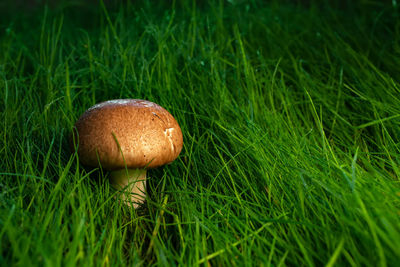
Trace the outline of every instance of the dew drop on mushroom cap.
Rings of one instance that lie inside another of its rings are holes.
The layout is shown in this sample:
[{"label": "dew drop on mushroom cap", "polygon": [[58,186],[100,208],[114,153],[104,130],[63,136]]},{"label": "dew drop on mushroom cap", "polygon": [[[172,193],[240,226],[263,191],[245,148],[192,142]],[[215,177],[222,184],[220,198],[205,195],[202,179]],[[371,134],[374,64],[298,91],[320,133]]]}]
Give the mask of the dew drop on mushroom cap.
[{"label": "dew drop on mushroom cap", "polygon": [[149,101],[137,99],[119,99],[103,102],[95,105],[82,114],[75,125],[75,137],[77,144],[79,158],[82,164],[93,167],[97,167],[101,164],[102,168],[111,171],[110,181],[114,188],[125,191],[122,197],[127,204],[136,208],[139,204],[143,202],[145,197],[146,169],[158,167],[170,163],[176,159],[180,153],[183,145],[182,133],[179,125],[173,116],[166,110],[160,106]]}]

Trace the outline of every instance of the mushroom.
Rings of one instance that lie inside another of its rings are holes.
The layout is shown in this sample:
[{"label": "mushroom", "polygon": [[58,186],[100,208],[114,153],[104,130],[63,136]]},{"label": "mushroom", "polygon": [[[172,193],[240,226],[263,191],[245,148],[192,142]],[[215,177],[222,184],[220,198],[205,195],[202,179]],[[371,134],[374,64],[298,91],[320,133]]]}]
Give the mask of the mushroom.
[{"label": "mushroom", "polygon": [[123,192],[122,199],[127,205],[136,208],[144,202],[145,196],[146,172],[148,168],[155,168],[170,163],[176,159],[181,152],[183,141],[181,129],[174,117],[166,110],[160,106],[149,101],[137,99],[118,99],[103,102],[95,105],[83,113],[76,123],[74,138],[77,143],[77,152],[80,160],[83,165],[94,167],[100,166],[110,172],[110,183],[114,188]]}]

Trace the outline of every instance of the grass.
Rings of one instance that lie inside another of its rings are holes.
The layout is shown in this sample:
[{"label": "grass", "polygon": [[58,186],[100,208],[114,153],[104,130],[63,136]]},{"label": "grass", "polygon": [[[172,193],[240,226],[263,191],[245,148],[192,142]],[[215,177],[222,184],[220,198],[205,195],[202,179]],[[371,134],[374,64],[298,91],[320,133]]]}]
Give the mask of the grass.
[{"label": "grass", "polygon": [[[186,1],[129,2],[116,5],[92,5],[79,2],[47,8],[41,6],[21,12],[0,8],[0,112],[2,126],[0,132],[0,266],[123,266],[127,265],[252,266],[396,266],[400,259],[400,22],[396,2],[364,1],[344,6],[312,3],[308,6],[289,2],[221,1],[209,3]],[[141,98],[159,103],[172,113],[180,124],[184,135],[184,147],[179,158],[172,164],[149,172],[147,203],[140,209],[132,210],[114,201],[115,194],[108,184],[108,173],[101,169],[86,169],[69,149],[68,142],[74,123],[85,110],[97,102],[116,98]]]}]

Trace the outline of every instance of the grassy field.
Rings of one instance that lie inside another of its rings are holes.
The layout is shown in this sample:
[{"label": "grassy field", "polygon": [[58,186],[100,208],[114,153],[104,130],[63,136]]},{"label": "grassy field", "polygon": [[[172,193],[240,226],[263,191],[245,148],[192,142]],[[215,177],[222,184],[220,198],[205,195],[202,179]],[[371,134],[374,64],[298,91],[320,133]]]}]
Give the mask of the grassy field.
[{"label": "grassy field", "polygon": [[[301,4],[288,1],[201,1],[134,1],[115,5],[91,4],[75,1],[65,5],[15,7],[0,4],[0,202],[0,266],[146,266],[150,264],[161,266],[396,266],[400,260],[400,16],[397,1],[358,1],[351,5]],[[172,164],[149,172],[147,202],[138,210],[129,209],[114,200],[115,193],[108,183],[108,173],[100,169],[90,169],[80,165],[78,157],[69,150],[68,142],[74,123],[85,110],[97,102],[117,98],[142,98],[158,103],[171,112],[180,124],[184,135],[184,147],[179,158]]]}]

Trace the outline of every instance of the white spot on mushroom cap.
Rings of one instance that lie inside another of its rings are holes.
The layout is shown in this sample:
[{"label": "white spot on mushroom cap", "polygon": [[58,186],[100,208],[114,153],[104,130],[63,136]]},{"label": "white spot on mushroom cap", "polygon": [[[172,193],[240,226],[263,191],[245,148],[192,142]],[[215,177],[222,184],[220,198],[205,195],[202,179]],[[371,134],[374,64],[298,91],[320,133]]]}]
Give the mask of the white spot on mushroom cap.
[{"label": "white spot on mushroom cap", "polygon": [[105,106],[112,105],[112,104],[121,105],[125,105],[130,103],[132,101],[129,99],[114,99],[116,100],[111,100],[100,103],[97,104],[89,108],[88,110],[91,110],[101,108]]},{"label": "white spot on mushroom cap", "polygon": [[169,141],[171,147],[171,151],[175,152],[173,151],[175,150],[174,147],[172,137],[172,131],[176,130],[173,128],[168,128],[164,130],[164,134],[167,139],[168,137],[168,141]]},{"label": "white spot on mushroom cap", "polygon": [[146,100],[136,99],[113,99],[115,100],[110,100],[103,102],[97,104],[89,108],[88,111],[95,109],[101,108],[110,105],[129,105],[141,107],[150,107],[159,109],[159,106],[156,104],[152,102]]},{"label": "white spot on mushroom cap", "polygon": [[154,107],[157,105],[153,103],[148,101],[142,101],[140,102],[143,106],[148,107]]}]

